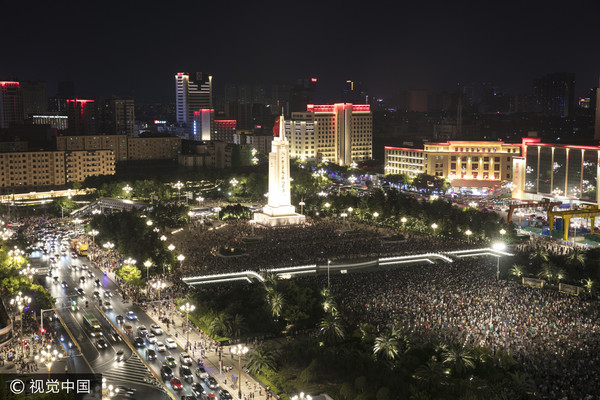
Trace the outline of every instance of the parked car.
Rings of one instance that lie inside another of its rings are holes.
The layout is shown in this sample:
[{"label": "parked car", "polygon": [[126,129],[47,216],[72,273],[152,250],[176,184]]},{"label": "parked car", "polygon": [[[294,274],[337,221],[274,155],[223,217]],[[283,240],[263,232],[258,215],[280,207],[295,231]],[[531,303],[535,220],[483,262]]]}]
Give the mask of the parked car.
[{"label": "parked car", "polygon": [[145,342],[143,338],[139,337],[136,337],[134,340],[135,346],[140,348],[145,346]]}]

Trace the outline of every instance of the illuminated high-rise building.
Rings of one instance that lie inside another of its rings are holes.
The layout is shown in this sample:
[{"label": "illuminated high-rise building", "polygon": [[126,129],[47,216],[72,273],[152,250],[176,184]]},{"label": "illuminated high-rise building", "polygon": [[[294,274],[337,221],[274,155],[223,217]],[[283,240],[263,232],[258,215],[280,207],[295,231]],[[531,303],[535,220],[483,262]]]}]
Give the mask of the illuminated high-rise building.
[{"label": "illuminated high-rise building", "polygon": [[204,109],[214,109],[213,105],[212,90],[212,76],[201,72],[197,72],[190,74],[186,72],[180,72],[175,75],[176,85],[176,121],[181,124],[185,124],[188,134],[192,134],[193,130],[194,112]]},{"label": "illuminated high-rise building", "polygon": [[96,117],[95,100],[87,100],[74,98],[66,100],[67,113],[68,119],[68,132],[72,135],[92,135],[96,133]]},{"label": "illuminated high-rise building", "polygon": [[21,124],[24,119],[24,114],[22,92],[20,83],[15,81],[0,81],[0,128],[7,128],[12,124]]},{"label": "illuminated high-rise building", "polygon": [[318,105],[308,104],[306,112],[294,112],[291,119],[285,121],[286,136],[290,144],[290,156],[301,159],[314,160],[320,162],[326,160],[341,165],[348,165],[355,161],[364,161],[372,158],[372,113],[369,105],[359,105],[347,103],[337,103],[332,105]]},{"label": "illuminated high-rise building", "polygon": [[22,81],[21,83],[23,102],[24,114],[29,118],[35,114],[45,113],[47,110],[46,82],[42,81]]},{"label": "illuminated high-rise building", "polygon": [[194,118],[192,122],[192,128],[188,138],[191,140],[211,140],[212,133],[214,130],[214,109],[200,109],[194,112]]}]

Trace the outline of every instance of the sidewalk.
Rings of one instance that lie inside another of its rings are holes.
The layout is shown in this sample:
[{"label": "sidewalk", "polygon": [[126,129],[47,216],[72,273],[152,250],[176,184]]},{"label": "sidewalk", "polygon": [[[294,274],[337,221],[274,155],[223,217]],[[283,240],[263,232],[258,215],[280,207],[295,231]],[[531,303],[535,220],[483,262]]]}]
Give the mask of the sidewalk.
[{"label": "sidewalk", "polygon": [[[225,346],[222,351],[222,357],[223,367],[221,372],[219,368],[219,359],[218,348],[211,344],[214,342],[206,337],[204,339],[201,333],[190,323],[191,330],[189,335],[190,349],[188,352],[194,360],[202,358],[205,367],[210,376],[214,377],[222,388],[228,390],[234,399],[244,400],[245,399],[267,399],[265,388],[261,386],[260,382],[254,379],[251,375],[244,372],[243,368],[246,361],[243,355],[242,360],[241,385],[242,394],[242,398],[238,398],[238,382],[234,386],[232,376],[238,377],[239,370],[238,357],[232,356],[230,350],[232,346]],[[158,314],[149,309],[148,314],[152,319],[184,349],[186,344],[185,323],[185,317],[180,316],[180,312],[174,312],[170,318],[175,321],[175,326],[170,324],[168,329],[165,323],[158,321]],[[206,344],[203,358],[201,355],[201,346],[204,342]],[[249,351],[253,351],[253,345],[247,344]],[[233,368],[228,372],[224,371],[229,368]],[[194,344],[196,344],[196,348],[194,352]]]}]

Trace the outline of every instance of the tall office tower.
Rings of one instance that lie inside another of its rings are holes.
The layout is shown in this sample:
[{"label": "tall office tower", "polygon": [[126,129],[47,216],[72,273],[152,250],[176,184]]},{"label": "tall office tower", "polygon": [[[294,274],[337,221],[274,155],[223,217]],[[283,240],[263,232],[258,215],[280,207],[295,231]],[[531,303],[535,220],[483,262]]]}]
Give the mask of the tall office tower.
[{"label": "tall office tower", "polygon": [[194,119],[192,125],[192,129],[188,137],[191,140],[205,140],[211,140],[211,133],[214,132],[214,109],[201,109],[194,112]]},{"label": "tall office tower", "polygon": [[46,82],[42,81],[23,81],[21,83],[23,102],[24,113],[26,117],[30,117],[35,114],[45,113],[47,109]]},{"label": "tall office tower", "polygon": [[192,74],[180,72],[175,75],[176,85],[176,121],[181,124],[185,124],[188,135],[193,133],[194,112],[203,109],[213,109],[212,86],[212,76],[206,73],[198,72]]},{"label": "tall office tower", "polygon": [[306,112],[292,113],[292,119],[285,121],[286,136],[290,143],[290,157],[313,160],[320,162],[326,160],[341,165],[348,165],[355,161],[364,161],[372,158],[372,113],[369,105],[355,105],[348,103],[337,103],[332,105],[316,105],[308,104]]},{"label": "tall office tower", "polygon": [[22,90],[19,82],[13,81],[0,81],[0,128],[7,128],[12,124],[19,124],[23,123],[24,117],[23,105]]},{"label": "tall office tower", "polygon": [[229,143],[233,143],[236,130],[237,120],[214,120],[214,129],[210,137],[210,140],[217,140]]},{"label": "tall office tower", "polygon": [[96,113],[94,100],[75,99],[66,100],[67,113],[68,119],[68,130],[69,135],[92,135],[96,133]]},{"label": "tall office tower", "polygon": [[121,99],[113,97],[99,101],[96,108],[97,122],[97,127],[96,131],[100,134],[113,134],[126,135],[130,137],[135,137],[135,119],[134,100],[130,99]]},{"label": "tall office tower", "polygon": [[361,82],[356,82],[348,79],[345,83],[343,91],[343,100],[345,103],[362,104],[368,104],[368,96]]},{"label": "tall office tower", "polygon": [[59,81],[58,84],[58,91],[56,96],[48,99],[48,111],[56,113],[66,113],[67,107],[67,99],[72,99],[75,97],[74,90],[74,84],[69,81]]},{"label": "tall office tower", "polygon": [[573,73],[560,72],[546,75],[538,79],[535,79],[533,83],[533,95],[535,99],[536,111],[546,116],[565,117],[569,117],[573,115],[575,77]]},{"label": "tall office tower", "polygon": [[302,112],[306,110],[307,105],[314,103],[314,91],[313,89],[302,84],[299,84],[291,89],[290,94],[290,113],[297,112]]}]

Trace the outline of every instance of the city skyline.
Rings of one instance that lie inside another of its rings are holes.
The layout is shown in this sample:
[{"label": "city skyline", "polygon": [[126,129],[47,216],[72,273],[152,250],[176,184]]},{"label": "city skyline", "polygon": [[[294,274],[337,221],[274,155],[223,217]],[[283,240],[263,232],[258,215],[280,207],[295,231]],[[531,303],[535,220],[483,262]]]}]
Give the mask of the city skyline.
[{"label": "city skyline", "polygon": [[[404,5],[397,13],[381,3],[365,5],[353,2],[343,9],[325,3],[315,7],[308,3],[258,5],[241,3],[232,5],[204,4],[200,7],[192,3],[170,8],[139,7],[135,4],[103,5],[81,4],[76,8],[65,5],[41,5],[33,9],[15,4],[7,5],[6,30],[15,33],[13,40],[7,42],[0,71],[0,79],[43,80],[48,83],[48,96],[54,96],[58,81],[74,81],[77,97],[100,98],[113,94],[133,98],[139,103],[174,102],[173,75],[183,71],[202,71],[213,75],[218,96],[227,83],[250,84],[292,84],[301,78],[317,77],[319,95],[327,101],[335,101],[347,79],[362,82],[372,97],[392,97],[406,88],[424,89],[431,93],[456,88],[456,84],[490,83],[509,93],[531,94],[533,80],[553,72],[575,73],[575,96],[583,95],[589,88],[597,86],[600,72],[600,56],[594,50],[594,38],[600,37],[600,29],[595,20],[600,6],[590,0],[567,8],[554,3],[502,4],[501,8],[467,2],[460,5],[437,2]],[[40,46],[35,42],[46,35],[56,40]]]}]

